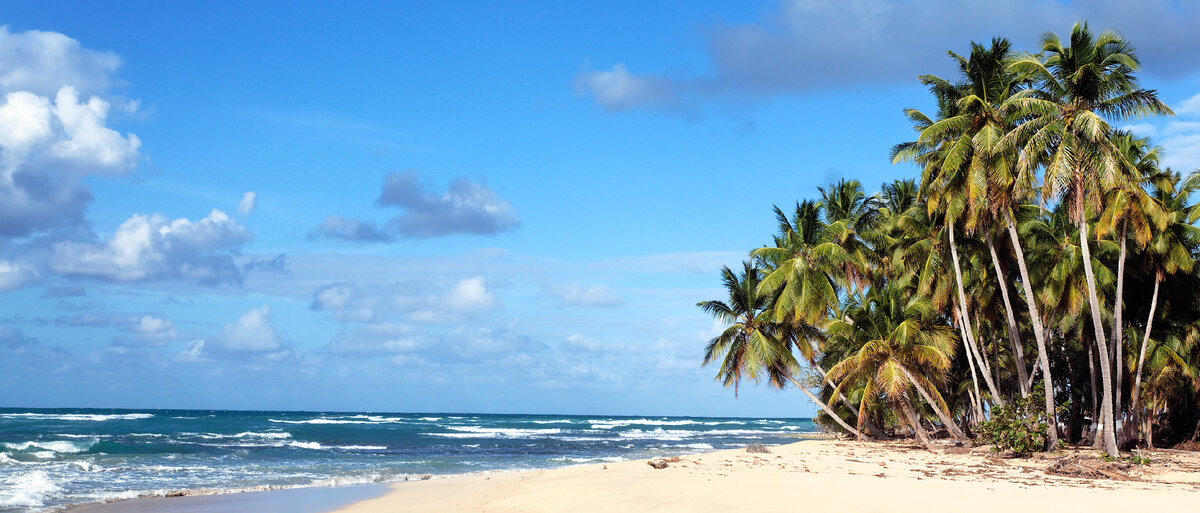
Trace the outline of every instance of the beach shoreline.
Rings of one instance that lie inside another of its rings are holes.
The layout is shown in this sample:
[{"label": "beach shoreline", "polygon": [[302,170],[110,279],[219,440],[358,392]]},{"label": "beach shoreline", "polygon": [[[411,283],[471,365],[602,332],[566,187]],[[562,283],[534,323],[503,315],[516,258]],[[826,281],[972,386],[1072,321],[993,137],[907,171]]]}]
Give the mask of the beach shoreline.
[{"label": "beach shoreline", "polygon": [[725,512],[749,509],[760,511],[794,511],[798,503],[810,508],[830,507],[845,511],[926,511],[933,500],[943,504],[970,504],[973,511],[1011,511],[1023,507],[1112,510],[1123,507],[1172,508],[1200,502],[1200,454],[1162,450],[1144,451],[1150,465],[1126,465],[1121,479],[1074,477],[1048,474],[1045,469],[1059,459],[1076,457],[1098,463],[1099,451],[1070,448],[1052,455],[1037,455],[1027,458],[1001,458],[984,448],[943,447],[943,452],[930,452],[910,441],[868,442],[814,437],[789,444],[768,447],[769,453],[751,453],[744,449],[728,449],[666,458],[667,468],[657,470],[641,459],[534,470],[494,471],[438,476],[431,479],[357,486],[358,497],[345,492],[353,487],[329,487],[174,498],[147,498],[71,508],[71,513],[215,513],[304,510],[313,512],[364,513],[487,511],[494,512],[580,511],[585,512],[651,511]]},{"label": "beach shoreline", "polygon": [[807,440],[769,448],[770,453],[751,453],[743,449],[723,450],[670,459],[666,469],[655,469],[642,460],[500,474],[463,476],[389,485],[389,493],[339,509],[337,513],[388,513],[414,511],[478,511],[501,512],[575,511],[590,512],[653,511],[725,512],[752,509],[759,511],[794,511],[799,503],[817,510],[927,512],[931,503],[969,505],[973,511],[1007,512],[1023,508],[1112,511],[1122,507],[1173,507],[1200,502],[1200,454],[1147,451],[1151,465],[1128,467],[1128,480],[1085,478],[1046,474],[1045,469],[1059,458],[1077,457],[1097,462],[1098,453],[1089,449],[1068,449],[1057,454],[1023,458],[1001,459],[983,449],[945,447],[945,452],[933,453],[906,441],[864,443],[844,440]]}]

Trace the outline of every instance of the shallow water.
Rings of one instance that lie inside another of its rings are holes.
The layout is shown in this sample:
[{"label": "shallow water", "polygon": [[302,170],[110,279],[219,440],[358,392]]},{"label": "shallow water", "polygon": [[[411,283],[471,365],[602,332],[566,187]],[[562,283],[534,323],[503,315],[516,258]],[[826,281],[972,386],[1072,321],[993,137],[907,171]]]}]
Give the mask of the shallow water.
[{"label": "shallow water", "polygon": [[795,435],[816,431],[810,419],[765,419],[678,417],[352,413],[165,410],[25,409],[0,408],[0,513],[32,510],[187,490],[231,491],[397,481],[424,475],[551,467],[739,447],[755,440],[769,445],[793,442]]}]

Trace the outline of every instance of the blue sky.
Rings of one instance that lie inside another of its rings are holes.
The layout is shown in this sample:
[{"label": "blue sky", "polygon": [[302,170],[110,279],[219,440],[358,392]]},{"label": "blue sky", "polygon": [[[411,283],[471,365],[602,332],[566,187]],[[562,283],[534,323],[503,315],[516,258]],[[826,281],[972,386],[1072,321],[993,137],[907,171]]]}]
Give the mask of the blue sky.
[{"label": "blue sky", "polygon": [[787,205],[840,177],[858,178],[874,191],[884,180],[915,175],[913,168],[889,165],[887,149],[911,136],[901,109],[931,107],[917,75],[952,73],[946,49],[966,53],[969,42],[1003,34],[1029,50],[1046,29],[1065,34],[1078,18],[1122,31],[1140,49],[1143,82],[1177,110],[1176,118],[1139,120],[1131,128],[1165,146],[1168,164],[1186,171],[1200,166],[1199,10],[1183,2],[961,2],[915,0],[903,2],[523,2],[518,5],[447,2],[267,2],[185,5],[175,2],[9,2],[0,16],[0,172],[0,359],[0,405],[63,406],[807,416],[815,410],[798,392],[745,386],[738,398],[712,380],[716,369],[699,367],[703,343],[720,329],[693,305],[722,296],[717,272],[771,237],[773,204]]}]

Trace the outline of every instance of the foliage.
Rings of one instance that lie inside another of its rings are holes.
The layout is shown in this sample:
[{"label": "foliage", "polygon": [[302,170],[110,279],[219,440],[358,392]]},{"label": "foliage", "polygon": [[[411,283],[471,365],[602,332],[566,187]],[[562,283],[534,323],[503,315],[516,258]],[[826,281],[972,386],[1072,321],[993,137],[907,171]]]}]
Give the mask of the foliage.
[{"label": "foliage", "polygon": [[1200,203],[1200,170],[1185,174],[1160,167],[1159,154],[1169,150],[1110,125],[1148,115],[1171,115],[1154,90],[1141,88],[1136,76],[1140,66],[1132,44],[1115,31],[1093,32],[1081,22],[1064,39],[1047,32],[1037,53],[1019,52],[1004,38],[972,44],[969,55],[950,54],[959,69],[956,77],[920,76],[936,102],[936,112],[904,110],[918,137],[892,148],[893,162],[916,163],[921,179],[885,182],[874,195],[855,179],[835,180],[787,211],[774,207],[776,232],[750,252],[740,271],[721,270],[728,299],[697,304],[727,327],[705,347],[704,363],[719,366],[716,379],[737,393],[739,382],[764,380],[773,387],[795,386],[818,406],[817,425],[864,438],[909,432],[932,447],[927,433],[945,431],[962,441],[967,427],[1001,450],[1029,453],[1057,445],[1061,427],[1065,442],[1090,444],[1098,426],[1124,425],[1123,431],[1099,430],[1107,455],[1116,458],[1118,446],[1169,444],[1200,437],[1200,282]]},{"label": "foliage", "polygon": [[992,450],[998,452],[1011,451],[1018,454],[1026,454],[1043,451],[1046,444],[1048,425],[1045,413],[1036,402],[1036,394],[1024,398],[1019,398],[1003,406],[994,407],[990,419],[981,423],[979,427],[979,435],[976,442],[982,445],[993,445]]}]

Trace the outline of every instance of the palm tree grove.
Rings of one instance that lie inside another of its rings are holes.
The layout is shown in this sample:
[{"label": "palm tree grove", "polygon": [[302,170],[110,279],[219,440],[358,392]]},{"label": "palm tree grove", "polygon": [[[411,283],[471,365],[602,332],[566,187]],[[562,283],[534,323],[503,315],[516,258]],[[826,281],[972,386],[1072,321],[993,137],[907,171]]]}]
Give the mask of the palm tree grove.
[{"label": "palm tree grove", "polygon": [[994,444],[1020,452],[1054,450],[1067,444],[1095,447],[1116,458],[1122,450],[1195,444],[1200,437],[1200,243],[1193,192],[1200,188],[1200,170],[1182,172],[1159,166],[1161,148],[1116,126],[1142,117],[1173,115],[1153,90],[1140,87],[1135,47],[1115,31],[1096,32],[1079,22],[1066,37],[1046,32],[1037,53],[1015,50],[1006,38],[971,44],[969,55],[951,53],[958,75],[918,77],[934,97],[936,112],[905,109],[916,136],[891,148],[891,161],[917,166],[920,178],[884,183],[874,195],[856,180],[845,179],[818,188],[816,196],[773,211],[778,227],[764,246],[751,250],[741,268],[721,270],[728,298],[698,304],[729,327],[706,345],[703,363],[719,367],[717,379],[735,390],[744,380],[800,389],[818,408],[818,424],[864,441],[911,436],[932,449],[936,437],[968,444]]}]

